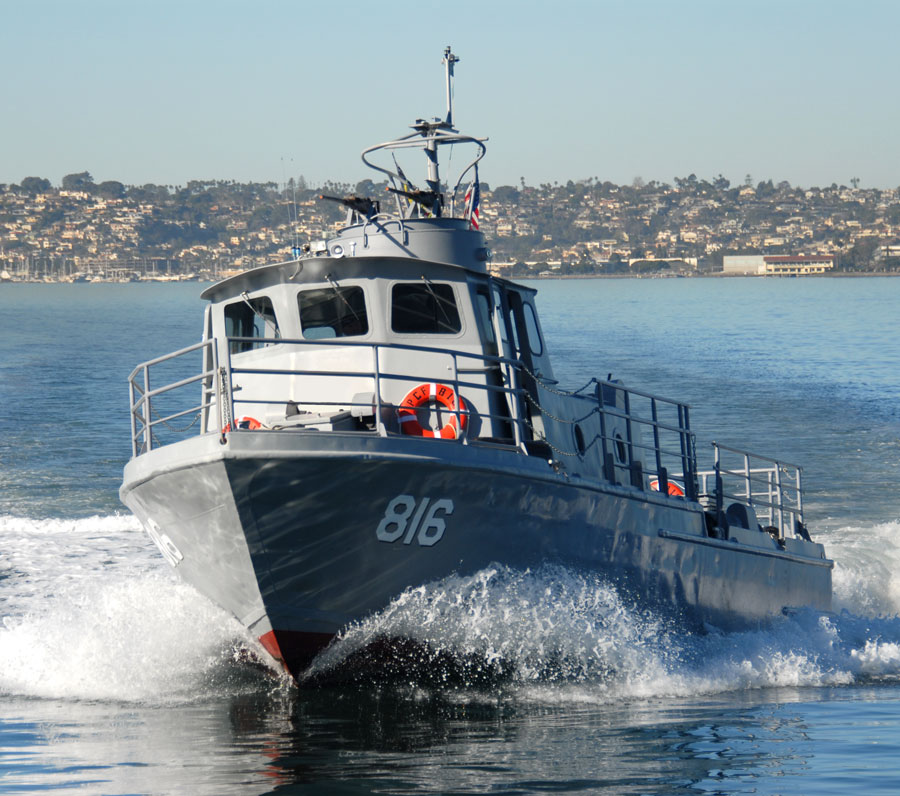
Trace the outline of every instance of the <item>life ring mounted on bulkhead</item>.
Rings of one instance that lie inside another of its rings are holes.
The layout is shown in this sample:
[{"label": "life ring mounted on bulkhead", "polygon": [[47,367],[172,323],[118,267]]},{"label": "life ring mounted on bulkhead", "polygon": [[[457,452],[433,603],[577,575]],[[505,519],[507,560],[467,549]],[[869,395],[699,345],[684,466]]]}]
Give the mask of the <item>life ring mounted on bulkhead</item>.
[{"label": "life ring mounted on bulkhead", "polygon": [[[262,426],[261,422],[254,418],[249,416],[239,417],[235,422],[235,429],[240,430],[259,430]],[[232,424],[229,422],[223,429],[223,434],[232,431]]]},{"label": "life ring mounted on bulkhead", "polygon": [[[402,432],[408,435],[447,439],[459,439],[467,424],[467,414],[463,407],[463,401],[459,400],[459,412],[457,416],[457,397],[453,388],[443,384],[433,383],[424,383],[415,387],[405,396],[397,410],[398,419]],[[435,401],[441,404],[452,413],[449,420],[440,430],[434,431],[423,427],[418,420],[416,409],[431,401]],[[456,418],[459,417],[459,425]]]},{"label": "life ring mounted on bulkhead", "polygon": [[[685,492],[681,485],[673,481],[668,481],[667,490],[668,496],[685,497]],[[649,481],[650,490],[659,491],[659,479],[654,478]]]}]

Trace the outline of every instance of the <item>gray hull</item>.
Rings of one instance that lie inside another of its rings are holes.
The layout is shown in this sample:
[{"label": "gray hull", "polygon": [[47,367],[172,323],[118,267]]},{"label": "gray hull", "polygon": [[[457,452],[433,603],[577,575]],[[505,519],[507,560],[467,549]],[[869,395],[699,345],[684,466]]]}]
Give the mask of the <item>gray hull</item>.
[{"label": "gray hull", "polygon": [[556,473],[544,460],[486,446],[417,438],[386,438],[360,434],[232,433],[225,447],[211,434],[166,446],[131,461],[120,494],[185,580],[238,617],[295,676],[343,625],[386,607],[402,591],[455,573],[469,574],[496,562],[522,569],[550,562],[602,573],[628,594],[685,612],[690,619],[730,629],[757,624],[797,605],[829,610],[831,597],[831,565],[818,545],[791,539],[779,545],[769,534],[737,529],[728,541],[707,537],[702,507],[686,500]]}]

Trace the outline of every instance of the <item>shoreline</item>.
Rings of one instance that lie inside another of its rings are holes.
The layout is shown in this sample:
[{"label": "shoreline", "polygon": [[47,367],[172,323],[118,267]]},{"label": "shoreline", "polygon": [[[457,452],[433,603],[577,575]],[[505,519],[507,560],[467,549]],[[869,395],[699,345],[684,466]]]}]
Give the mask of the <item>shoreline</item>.
[{"label": "shoreline", "polygon": [[[837,272],[796,276],[767,274],[733,274],[715,273],[693,274],[570,274],[548,275],[516,275],[494,274],[497,278],[534,281],[555,280],[616,279],[674,280],[679,279],[773,279],[782,280],[805,279],[836,279],[890,277],[900,277],[900,271],[877,271],[873,272]],[[227,277],[214,278],[210,277],[187,276],[187,277],[135,279],[126,280],[97,278],[89,280],[74,280],[43,278],[20,279],[16,278],[0,279],[0,286],[16,284],[66,284],[77,285],[112,284],[148,284],[203,283],[212,284]]]}]

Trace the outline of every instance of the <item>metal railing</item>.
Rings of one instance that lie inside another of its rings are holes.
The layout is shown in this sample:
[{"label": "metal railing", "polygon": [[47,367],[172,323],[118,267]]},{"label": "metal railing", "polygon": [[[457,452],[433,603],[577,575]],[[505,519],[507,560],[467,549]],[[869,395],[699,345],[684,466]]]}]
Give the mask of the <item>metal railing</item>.
[{"label": "metal railing", "polygon": [[[132,454],[136,456],[152,449],[159,441],[156,435],[166,429],[181,434],[199,422],[201,430],[206,429],[210,410],[217,405],[221,409],[221,403],[218,399],[219,389],[211,390],[208,385],[217,382],[216,376],[219,370],[217,351],[214,340],[207,340],[148,361],[138,366],[129,376],[130,414],[132,437]],[[154,389],[151,385],[151,369],[159,370],[162,365],[184,359],[197,351],[204,358],[199,371]],[[203,384],[200,403],[189,402],[185,409],[180,397],[186,394],[182,389],[199,382]],[[189,427],[176,430],[170,423],[187,417],[193,417]],[[175,398],[176,409],[165,414],[167,404],[164,397]]]},{"label": "metal railing", "polygon": [[[479,417],[497,424],[507,424],[511,431],[510,444],[518,447],[526,436],[519,408],[522,392],[518,382],[520,363],[502,357],[425,346],[321,340],[278,339],[280,349],[287,352],[291,346],[306,350],[332,347],[368,349],[372,355],[371,369],[353,371],[332,369],[286,368],[236,365],[233,361],[232,343],[260,343],[258,338],[228,337],[224,362],[220,365],[216,340],[208,340],[142,363],[129,376],[131,414],[132,452],[136,456],[173,441],[167,432],[182,433],[199,422],[199,433],[220,433],[227,428],[229,432],[242,430],[235,422],[249,405],[285,406],[289,402],[301,407],[331,407],[367,409],[374,415],[376,432],[385,437],[389,432],[382,410],[396,407],[384,399],[384,382],[400,382],[412,385],[428,382],[447,384],[459,396],[478,392],[501,396],[499,403],[509,412],[479,411]],[[385,349],[437,355],[450,361],[445,372],[411,374],[387,371],[382,362]],[[371,402],[360,402],[345,398],[327,400],[312,387],[316,379],[371,379]],[[286,395],[254,394],[251,386],[235,383],[242,376],[274,377],[288,379],[303,378],[309,399],[288,399]],[[153,388],[158,378],[155,374],[162,366],[171,365],[199,350],[205,361],[198,371]],[[472,375],[496,371],[500,382],[501,365],[509,376],[506,385],[472,381]],[[470,413],[463,400],[456,401],[455,414],[458,429]],[[184,398],[186,388],[200,383],[201,399]],[[172,422],[192,416],[194,421],[186,428],[173,428]]]},{"label": "metal railing", "polygon": [[[383,409],[396,409],[395,405],[383,397],[383,382],[400,382],[411,386],[423,383],[439,383],[449,385],[462,400],[457,400],[452,414],[456,417],[457,428],[462,428],[464,416],[470,415],[465,405],[465,394],[483,393],[504,396],[510,412],[505,414],[481,410],[480,417],[493,422],[511,424],[512,444],[518,446],[523,438],[523,427],[516,417],[515,409],[521,398],[522,391],[518,384],[519,362],[498,356],[442,348],[396,343],[370,343],[339,340],[299,340],[283,339],[279,344],[306,349],[341,348],[370,349],[372,356],[371,370],[293,369],[235,366],[229,353],[224,369],[224,404],[230,417],[239,417],[241,405],[285,405],[285,398],[246,393],[236,397],[235,377],[245,375],[279,377],[301,377],[306,381],[304,389],[311,396],[309,400],[297,399],[293,401],[299,407],[329,407],[373,409],[376,432],[386,437],[390,430],[384,420]],[[386,371],[382,361],[384,352],[389,350],[446,357],[450,362],[445,373],[419,372],[413,375],[407,372]],[[335,400],[323,400],[321,391],[317,391],[313,385],[316,379],[332,379],[336,378],[371,380],[372,402],[357,402],[344,396]],[[494,384],[471,381],[465,377],[477,373],[499,372],[504,364],[511,375],[510,384]],[[227,342],[255,342],[255,338],[231,338]],[[466,367],[460,363],[472,363],[476,367]],[[464,434],[460,440],[466,445],[468,440]],[[242,385],[240,391],[248,389]]]},{"label": "metal railing", "polygon": [[799,466],[713,442],[714,470],[699,472],[701,501],[714,511],[719,527],[728,528],[727,512],[732,504],[751,508],[761,527],[780,540],[804,533],[802,471]]},{"label": "metal railing", "polygon": [[[606,417],[620,418],[624,423],[626,435],[627,462],[641,462],[641,471],[634,474],[632,482],[636,487],[645,475],[650,482],[656,480],[655,490],[676,495],[680,492],[689,500],[696,500],[698,493],[696,471],[695,438],[690,429],[689,405],[650,393],[625,387],[615,382],[599,381],[597,388],[597,397]],[[604,430],[603,449],[604,462],[608,471],[610,457],[615,460],[617,451],[608,451],[609,442]],[[623,408],[619,410],[619,393],[622,397]],[[651,440],[645,439],[643,432],[649,432]],[[670,482],[670,477],[679,479],[680,483]]]},{"label": "metal railing", "polygon": [[[229,337],[221,346],[211,339],[141,364],[130,375],[132,449],[135,456],[164,445],[199,423],[198,433],[243,432],[236,420],[262,406],[283,407],[290,403],[310,413],[352,410],[375,419],[368,426],[381,436],[399,432],[394,413],[397,404],[385,398],[387,383],[398,383],[410,387],[424,382],[445,383],[460,397],[452,412],[460,429],[465,418],[472,420],[467,404],[478,396],[478,422],[493,429],[491,440],[534,455],[542,443],[558,456],[586,458],[594,444],[599,447],[600,477],[644,490],[655,476],[657,489],[666,494],[670,478],[678,478],[685,498],[696,501],[698,493],[694,438],[690,431],[688,405],[605,381],[591,380],[592,392],[566,392],[528,372],[520,361],[499,356],[400,343],[376,343],[335,340],[277,340],[281,353],[327,352],[332,348],[370,352],[369,364],[361,367],[364,357],[355,358],[356,370],[340,369],[329,363],[319,367],[308,358],[308,367],[266,367],[266,358],[233,361],[244,344],[265,345],[259,338]],[[399,372],[385,364],[385,352],[405,352],[424,361],[433,356],[430,372]],[[173,369],[177,378],[156,388],[160,368],[171,367],[194,354],[202,357],[201,366],[190,373],[181,364]],[[558,414],[540,405],[542,390],[564,397]],[[335,389],[334,379],[356,384],[357,389]],[[194,417],[187,428],[173,428],[173,423]],[[540,386],[529,393],[524,386],[528,378]],[[200,383],[200,396],[187,394]],[[469,444],[469,434],[462,434],[461,444]],[[587,440],[581,429],[591,429]]]}]

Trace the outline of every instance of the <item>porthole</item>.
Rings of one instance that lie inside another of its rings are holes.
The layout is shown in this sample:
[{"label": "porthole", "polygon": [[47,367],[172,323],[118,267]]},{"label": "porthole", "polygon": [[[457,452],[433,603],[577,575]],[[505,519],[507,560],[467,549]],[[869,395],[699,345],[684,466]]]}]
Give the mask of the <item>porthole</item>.
[{"label": "porthole", "polygon": [[615,454],[618,463],[625,464],[627,460],[627,454],[625,441],[622,437],[620,432],[616,432],[614,437],[615,443]]},{"label": "porthole", "polygon": [[581,427],[576,423],[574,426],[574,437],[577,453],[578,451],[579,456],[584,456],[586,449],[584,437]]}]

